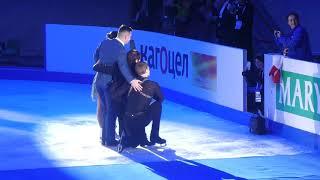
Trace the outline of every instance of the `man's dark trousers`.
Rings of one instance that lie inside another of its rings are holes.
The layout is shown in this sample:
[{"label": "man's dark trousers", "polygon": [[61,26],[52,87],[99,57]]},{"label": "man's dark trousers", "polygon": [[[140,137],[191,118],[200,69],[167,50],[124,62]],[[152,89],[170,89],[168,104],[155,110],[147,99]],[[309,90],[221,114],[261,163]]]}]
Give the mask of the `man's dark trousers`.
[{"label": "man's dark trousers", "polygon": [[112,105],[111,104],[111,96],[109,92],[107,91],[108,87],[108,85],[103,85],[97,84],[97,89],[98,93],[101,98],[102,106],[101,108],[103,112],[103,122],[102,135],[101,139],[103,144],[110,145],[115,142],[115,128],[116,114],[114,109]]}]

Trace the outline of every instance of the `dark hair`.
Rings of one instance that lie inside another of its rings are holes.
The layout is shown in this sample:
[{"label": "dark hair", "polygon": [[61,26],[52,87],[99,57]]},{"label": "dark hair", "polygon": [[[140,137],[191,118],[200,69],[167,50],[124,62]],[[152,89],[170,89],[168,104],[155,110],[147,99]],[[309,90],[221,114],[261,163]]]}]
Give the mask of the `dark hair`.
[{"label": "dark hair", "polygon": [[123,32],[131,32],[133,29],[129,26],[123,24],[119,27],[118,32],[119,34]]},{"label": "dark hair", "polygon": [[140,76],[144,74],[146,71],[148,67],[148,64],[144,62],[138,62],[135,66],[135,70],[138,76],[139,75]]},{"label": "dark hair", "polygon": [[135,72],[135,67],[136,63],[140,62],[141,56],[141,54],[135,49],[130,50],[127,54],[127,61],[128,65],[132,72]]},{"label": "dark hair", "polygon": [[111,32],[107,33],[107,38],[110,39],[115,39],[117,36],[118,32],[116,31],[109,31]]},{"label": "dark hair", "polygon": [[254,58],[257,59],[263,63],[264,63],[264,56],[260,55],[258,55]]},{"label": "dark hair", "polygon": [[294,12],[290,12],[286,17],[288,21],[289,16],[294,16],[295,18],[295,20],[296,18],[299,23],[299,17],[298,13]]},{"label": "dark hair", "polygon": [[141,58],[141,54],[135,49],[130,50],[127,54],[127,60],[128,64],[132,64],[136,62],[136,60],[139,60],[139,62]]}]

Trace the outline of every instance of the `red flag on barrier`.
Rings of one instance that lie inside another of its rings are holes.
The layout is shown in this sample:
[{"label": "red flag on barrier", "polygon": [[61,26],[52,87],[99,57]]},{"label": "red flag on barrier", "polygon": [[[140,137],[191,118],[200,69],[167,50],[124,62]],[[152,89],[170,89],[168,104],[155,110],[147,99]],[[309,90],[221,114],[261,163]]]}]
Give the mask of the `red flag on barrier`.
[{"label": "red flag on barrier", "polygon": [[280,56],[279,59],[274,59],[273,61],[273,65],[270,70],[269,75],[270,76],[271,76],[273,82],[277,84],[278,83],[280,83],[281,73],[282,63],[283,59],[282,61],[282,56]]}]

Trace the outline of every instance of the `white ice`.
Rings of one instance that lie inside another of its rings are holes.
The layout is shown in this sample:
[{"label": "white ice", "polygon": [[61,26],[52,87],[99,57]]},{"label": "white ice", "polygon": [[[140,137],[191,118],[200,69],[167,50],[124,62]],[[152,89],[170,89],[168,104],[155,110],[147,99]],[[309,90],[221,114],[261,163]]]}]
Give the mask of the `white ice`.
[{"label": "white ice", "polygon": [[[90,100],[90,85],[79,84],[27,81],[18,81],[0,80],[1,87],[0,100],[0,170],[27,169],[50,167],[60,167],[94,165],[125,164],[134,163],[137,159],[141,162],[162,161],[168,161],[180,159],[198,160],[203,159],[223,159],[262,156],[293,155],[313,152],[309,148],[296,144],[278,136],[268,135],[261,136],[249,134],[248,127],[233,122],[168,101],[164,102],[160,131],[160,136],[168,140],[167,147],[154,146],[141,151],[141,146],[137,149],[128,148],[121,154],[117,153],[114,148],[103,147],[99,142],[100,130],[97,123],[95,112],[95,103]],[[151,131],[148,125],[147,134]]]}]

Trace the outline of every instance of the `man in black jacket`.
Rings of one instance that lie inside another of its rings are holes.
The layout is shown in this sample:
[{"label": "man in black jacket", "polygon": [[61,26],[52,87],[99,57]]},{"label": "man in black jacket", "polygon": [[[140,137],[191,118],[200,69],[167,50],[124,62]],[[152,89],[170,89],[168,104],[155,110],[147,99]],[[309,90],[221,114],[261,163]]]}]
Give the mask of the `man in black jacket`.
[{"label": "man in black jacket", "polygon": [[[161,90],[159,85],[155,82],[147,79],[150,75],[150,71],[148,65],[143,62],[138,62],[135,67],[135,71],[138,75],[137,79],[141,80],[143,89],[141,92],[135,91],[130,88],[127,99],[125,107],[124,120],[125,131],[125,135],[121,139],[120,143],[118,147],[118,151],[121,152],[124,147],[128,146],[135,147],[139,145],[144,146],[148,145],[161,144],[165,144],[167,140],[160,138],[159,133],[160,122],[162,110],[162,103],[164,98]],[[145,131],[145,127],[152,121],[152,128],[150,136],[150,143],[147,139]],[[152,100],[156,100],[153,103]]]},{"label": "man in black jacket", "polygon": [[254,62],[254,66],[251,67],[243,72],[242,73],[246,80],[248,85],[247,92],[248,111],[251,112],[256,113],[260,110],[263,115],[264,110],[263,106],[264,102],[264,76],[263,72],[264,64],[264,57],[262,56],[256,56]]}]

